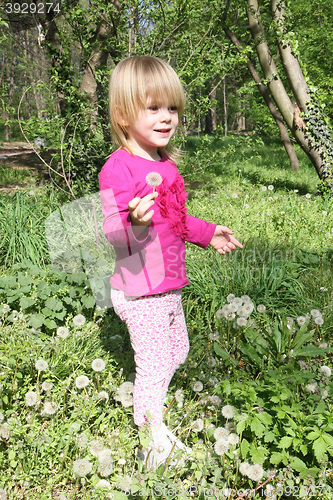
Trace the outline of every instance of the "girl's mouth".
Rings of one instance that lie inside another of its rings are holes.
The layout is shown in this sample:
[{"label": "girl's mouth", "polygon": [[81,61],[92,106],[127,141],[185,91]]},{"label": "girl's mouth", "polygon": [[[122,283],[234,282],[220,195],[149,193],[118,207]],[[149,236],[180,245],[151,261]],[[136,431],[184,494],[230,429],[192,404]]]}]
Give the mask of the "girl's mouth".
[{"label": "girl's mouth", "polygon": [[170,131],[170,129],[158,129],[154,131],[157,131],[155,132],[162,133],[169,133]]}]

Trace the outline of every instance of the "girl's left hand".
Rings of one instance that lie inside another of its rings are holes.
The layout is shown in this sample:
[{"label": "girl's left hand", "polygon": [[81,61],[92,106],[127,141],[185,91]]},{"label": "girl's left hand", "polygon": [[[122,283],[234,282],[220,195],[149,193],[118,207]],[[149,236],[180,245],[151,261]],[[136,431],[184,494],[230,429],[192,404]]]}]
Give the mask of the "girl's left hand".
[{"label": "girl's left hand", "polygon": [[224,226],[220,225],[216,226],[214,234],[209,244],[222,255],[236,249],[236,247],[243,248],[243,245],[233,236],[233,232],[228,228]]}]

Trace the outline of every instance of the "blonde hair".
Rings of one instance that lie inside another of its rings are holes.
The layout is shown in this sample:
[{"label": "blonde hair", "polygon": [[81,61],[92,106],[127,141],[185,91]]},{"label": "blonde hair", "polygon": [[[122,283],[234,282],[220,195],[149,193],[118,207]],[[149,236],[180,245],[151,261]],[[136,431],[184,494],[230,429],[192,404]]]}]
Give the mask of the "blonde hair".
[{"label": "blonde hair", "polygon": [[[115,68],[111,74],[109,88],[109,110],[113,141],[115,146],[123,148],[132,153],[128,143],[128,135],[125,123],[133,123],[140,110],[146,109],[148,96],[155,104],[165,104],[169,107],[176,106],[180,118],[184,110],[185,102],[184,90],[178,76],[169,64],[156,57],[150,56],[133,56],[122,60]],[[161,154],[173,161],[177,158],[177,150],[169,143],[168,146],[159,150]]]}]

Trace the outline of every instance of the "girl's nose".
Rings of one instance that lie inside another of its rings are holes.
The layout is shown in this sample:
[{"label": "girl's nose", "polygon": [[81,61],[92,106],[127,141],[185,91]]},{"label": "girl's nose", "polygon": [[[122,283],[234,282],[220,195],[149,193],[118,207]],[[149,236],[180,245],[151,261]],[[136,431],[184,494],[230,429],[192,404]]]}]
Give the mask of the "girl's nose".
[{"label": "girl's nose", "polygon": [[161,108],[161,121],[170,121],[171,117],[171,114],[169,109],[167,108]]}]

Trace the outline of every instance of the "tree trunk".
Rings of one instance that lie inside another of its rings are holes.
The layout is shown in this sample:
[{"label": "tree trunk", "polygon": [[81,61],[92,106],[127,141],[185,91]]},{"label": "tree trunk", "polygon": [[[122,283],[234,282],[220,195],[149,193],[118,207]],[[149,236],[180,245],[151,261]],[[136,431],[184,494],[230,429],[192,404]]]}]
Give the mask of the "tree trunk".
[{"label": "tree trunk", "polygon": [[[319,151],[312,147],[310,138],[296,125],[295,119],[295,112],[297,108],[293,105],[278,74],[276,66],[265,38],[262,26],[259,8],[257,0],[247,0],[247,11],[250,30],[253,38],[256,42],[256,47],[261,67],[265,78],[268,82],[268,87],[288,127],[291,131],[295,139],[307,155],[316,169],[319,178],[330,183],[330,178],[332,174],[328,171]],[[296,66],[295,71],[298,71]]]},{"label": "tree trunk", "polygon": [[[213,83],[214,87],[208,95],[211,103],[211,107],[207,109],[207,113],[205,119],[205,133],[210,134],[215,130],[216,130],[217,122],[216,107],[215,103],[216,99],[216,93],[217,87],[215,84],[215,78],[212,83]],[[206,85],[206,89],[208,87],[207,83]]]},{"label": "tree trunk", "polygon": [[[270,97],[269,92],[265,85],[262,82],[259,75],[253,65],[249,59],[247,59],[247,65],[250,72],[254,80],[257,84],[260,92],[279,129],[282,142],[285,148],[289,158],[291,169],[295,170],[299,169],[299,161],[294,148],[291,142],[287,129],[279,112]],[[225,33],[228,37],[238,49],[240,52],[241,48],[241,44],[237,38],[234,34],[229,28],[224,28]]]}]

